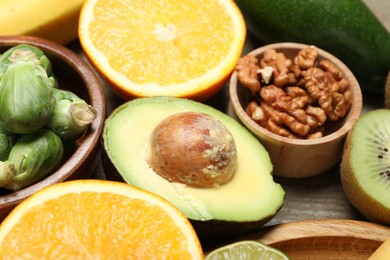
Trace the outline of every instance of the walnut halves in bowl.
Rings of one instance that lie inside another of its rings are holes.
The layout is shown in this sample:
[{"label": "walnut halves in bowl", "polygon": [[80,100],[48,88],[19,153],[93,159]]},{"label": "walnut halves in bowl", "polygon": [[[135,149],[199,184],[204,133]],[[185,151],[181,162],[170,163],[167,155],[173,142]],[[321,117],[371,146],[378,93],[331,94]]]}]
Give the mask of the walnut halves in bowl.
[{"label": "walnut halves in bowl", "polygon": [[[286,137],[306,139],[317,138],[324,136],[327,120],[336,121],[345,116],[351,107],[352,99],[348,81],[338,67],[330,61],[325,59],[318,62],[318,52],[316,46],[309,46],[300,50],[296,56],[292,59],[286,57],[283,52],[279,52],[271,48],[266,50],[261,60],[250,54],[241,58],[236,68],[238,81],[253,92],[253,99],[248,105],[245,110],[250,117],[261,126],[274,133]],[[265,76],[264,70],[269,71]]]},{"label": "walnut halves in bowl", "polygon": [[296,43],[278,43],[261,47],[247,54],[240,59],[230,81],[230,94],[232,108],[238,117],[264,145],[268,151],[274,165],[274,174],[285,177],[305,177],[314,175],[324,172],[336,164],[340,160],[344,138],[353,124],[360,115],[362,108],[362,96],[359,84],[350,70],[339,60],[329,53],[314,46]]}]

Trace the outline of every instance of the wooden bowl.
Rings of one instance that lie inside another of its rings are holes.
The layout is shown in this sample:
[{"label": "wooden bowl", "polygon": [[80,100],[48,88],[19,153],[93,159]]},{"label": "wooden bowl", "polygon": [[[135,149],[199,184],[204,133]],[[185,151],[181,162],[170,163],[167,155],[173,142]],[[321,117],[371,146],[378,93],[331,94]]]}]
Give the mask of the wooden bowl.
[{"label": "wooden bowl", "polygon": [[[352,106],[346,116],[329,127],[327,126],[327,131],[323,137],[315,139],[293,139],[275,134],[262,127],[250,118],[245,111],[245,109],[251,100],[251,94],[249,88],[243,86],[237,80],[237,73],[234,71],[231,77],[229,90],[230,94],[230,102],[233,109],[233,113],[262,143],[268,151],[274,166],[274,174],[278,176],[293,178],[299,178],[313,176],[324,172],[339,162],[342,154],[343,145],[346,135],[362,112],[362,95],[360,87],[355,77],[349,69],[338,59],[324,50],[318,49],[319,56],[318,60],[326,59],[332,62],[343,72],[344,76],[349,82],[352,95]],[[261,59],[265,50],[272,48],[279,52],[283,52],[287,58],[293,59],[301,49],[307,47],[308,45],[296,43],[276,43],[261,47],[249,53]]]},{"label": "wooden bowl", "polygon": [[386,239],[390,237],[390,227],[364,221],[352,220],[324,219],[322,220],[305,220],[280,224],[266,227],[259,231],[215,246],[212,249],[234,242],[242,240],[254,240],[276,248],[284,252],[292,259],[308,259],[325,260],[344,259],[365,260],[369,258],[374,252]]},{"label": "wooden bowl", "polygon": [[29,44],[40,48],[48,57],[52,64],[54,74],[58,80],[60,89],[67,89],[73,92],[83,99],[97,110],[97,116],[90,126],[80,138],[73,145],[65,145],[63,163],[61,167],[44,179],[30,186],[15,192],[3,191],[0,196],[0,220],[4,219],[14,207],[26,198],[41,189],[52,184],[65,181],[72,179],[87,178],[91,176],[99,160],[98,154],[100,146],[100,139],[106,114],[106,103],[105,98],[101,84],[95,73],[81,57],[69,49],[59,44],[39,38],[26,36],[0,36],[0,54],[13,46],[21,44]]}]

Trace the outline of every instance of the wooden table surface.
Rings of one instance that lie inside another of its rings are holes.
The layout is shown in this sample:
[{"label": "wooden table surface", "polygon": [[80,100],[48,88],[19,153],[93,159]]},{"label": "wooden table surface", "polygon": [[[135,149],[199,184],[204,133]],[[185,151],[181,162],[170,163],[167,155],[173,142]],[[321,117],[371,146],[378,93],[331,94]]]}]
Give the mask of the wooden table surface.
[{"label": "wooden table surface", "polygon": [[[337,164],[334,168],[320,175],[303,179],[287,179],[275,177],[275,181],[280,183],[284,188],[286,192],[286,196],[284,205],[280,211],[266,226],[301,220],[320,219],[342,219],[365,220],[349,203],[344,194],[339,178],[339,167]],[[390,31],[390,1],[386,0],[364,0],[367,4]],[[229,98],[227,92],[228,85],[213,97],[206,103],[226,112],[229,110]],[[104,85],[104,89],[107,99],[107,107],[108,115],[123,101],[114,95],[108,87]],[[364,104],[364,109],[362,113],[380,106],[384,103],[376,97],[370,97],[364,96],[363,100]],[[249,35],[244,53],[256,47]],[[104,178],[104,173],[100,163],[94,175],[95,178]],[[71,48],[78,48],[79,46],[71,46]]]}]

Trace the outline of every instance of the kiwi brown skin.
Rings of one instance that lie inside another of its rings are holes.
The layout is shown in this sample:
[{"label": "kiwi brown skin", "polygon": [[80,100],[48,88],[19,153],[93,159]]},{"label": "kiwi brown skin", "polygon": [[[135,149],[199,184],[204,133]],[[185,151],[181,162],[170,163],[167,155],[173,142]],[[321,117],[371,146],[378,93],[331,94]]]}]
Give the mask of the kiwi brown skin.
[{"label": "kiwi brown skin", "polygon": [[390,109],[390,70],[389,73],[388,73],[385,85],[385,108]]},{"label": "kiwi brown skin", "polygon": [[352,205],[365,217],[370,221],[377,223],[386,225],[390,225],[390,208],[386,207],[380,203],[374,198],[366,193],[360,185],[356,178],[354,171],[351,165],[351,155],[353,147],[352,137],[356,124],[354,125],[350,131],[347,136],[344,146],[342,158],[340,166],[340,177],[344,192],[347,198]]}]

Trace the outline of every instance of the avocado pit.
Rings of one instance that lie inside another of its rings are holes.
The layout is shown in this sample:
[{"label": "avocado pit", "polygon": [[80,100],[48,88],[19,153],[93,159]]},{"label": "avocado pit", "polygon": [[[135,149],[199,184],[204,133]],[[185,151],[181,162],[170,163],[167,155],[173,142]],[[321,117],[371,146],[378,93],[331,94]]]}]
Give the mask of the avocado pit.
[{"label": "avocado pit", "polygon": [[[258,229],[270,220],[282,207],[285,195],[282,186],[274,181],[272,175],[272,164],[267,151],[253,135],[235,119],[216,109],[201,103],[182,98],[166,97],[137,98],[116,108],[107,119],[102,136],[104,148],[102,155],[102,162],[107,180],[123,181],[151,192],[166,199],[178,208],[190,219],[198,234],[207,238],[234,236]],[[221,165],[219,178],[211,178],[204,170],[209,164],[214,171],[217,165]],[[204,151],[216,149],[217,161],[203,155],[197,149]],[[167,141],[168,151],[167,157],[162,156],[162,148],[152,143],[158,143]],[[193,137],[201,137],[198,146]],[[201,170],[193,171],[196,166]],[[207,131],[210,136],[205,138]],[[189,156],[193,152],[195,157]]]},{"label": "avocado pit", "polygon": [[155,172],[164,178],[172,182],[178,182],[192,187],[205,188],[216,187],[228,183],[232,178],[237,168],[237,154],[236,145],[233,136],[225,125],[213,117],[204,113],[196,112],[180,112],[172,115],[162,120],[156,127],[152,133],[150,138],[148,162]]}]

